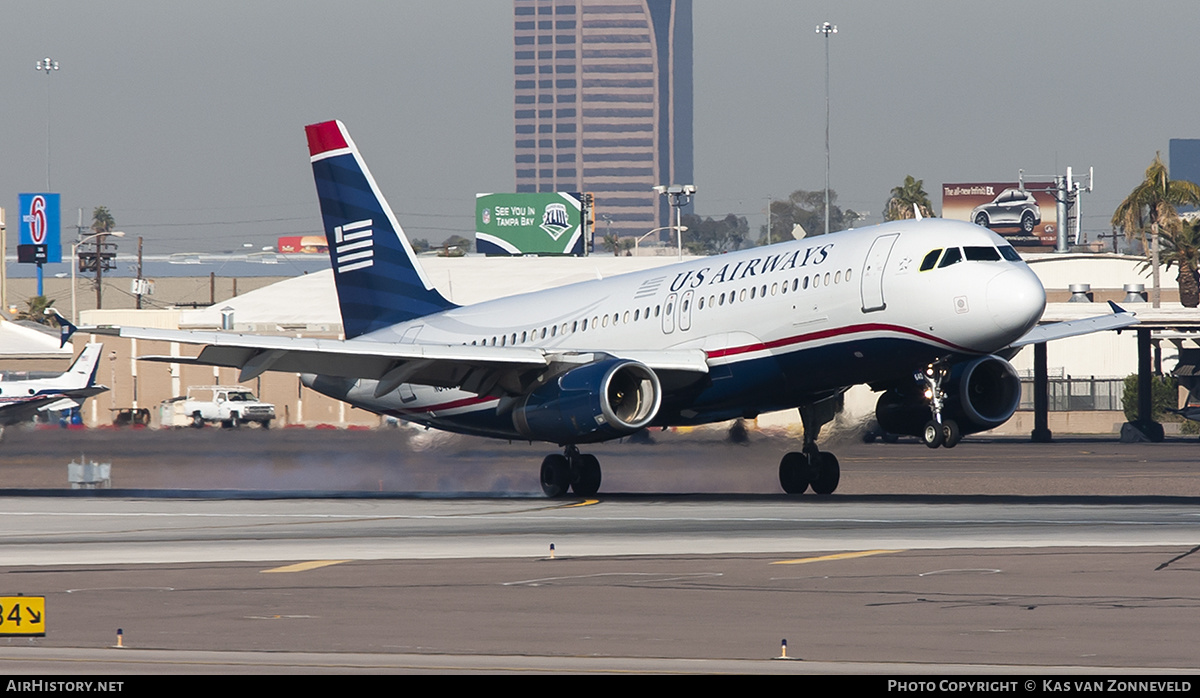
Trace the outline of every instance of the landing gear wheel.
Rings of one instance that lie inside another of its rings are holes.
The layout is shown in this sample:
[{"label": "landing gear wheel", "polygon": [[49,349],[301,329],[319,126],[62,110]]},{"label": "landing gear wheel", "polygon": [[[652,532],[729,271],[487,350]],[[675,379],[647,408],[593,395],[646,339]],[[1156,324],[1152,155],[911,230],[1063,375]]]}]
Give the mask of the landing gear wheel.
[{"label": "landing gear wheel", "polygon": [[961,441],[962,435],[961,430],[954,420],[946,420],[942,426],[943,441],[942,446],[945,448],[953,448]]},{"label": "landing gear wheel", "polygon": [[816,474],[810,484],[813,492],[819,495],[828,495],[833,493],[836,489],[840,480],[840,468],[838,460],[832,453],[822,452],[814,455]]},{"label": "landing gear wheel", "polygon": [[577,470],[577,477],[570,487],[575,494],[581,496],[592,496],[597,493],[601,483],[601,469],[597,458],[590,454],[581,454],[576,458]]},{"label": "landing gear wheel", "polygon": [[544,459],[542,463],[540,477],[543,491],[548,498],[556,498],[565,495],[570,486],[570,468],[566,457],[558,454],[551,454]]},{"label": "landing gear wheel", "polygon": [[809,459],[804,453],[794,452],[788,452],[781,460],[779,470],[779,478],[782,489],[788,494],[802,494],[808,489],[809,481]]},{"label": "landing gear wheel", "polygon": [[942,445],[944,437],[943,425],[931,419],[925,426],[922,433],[922,440],[928,448],[935,449]]}]

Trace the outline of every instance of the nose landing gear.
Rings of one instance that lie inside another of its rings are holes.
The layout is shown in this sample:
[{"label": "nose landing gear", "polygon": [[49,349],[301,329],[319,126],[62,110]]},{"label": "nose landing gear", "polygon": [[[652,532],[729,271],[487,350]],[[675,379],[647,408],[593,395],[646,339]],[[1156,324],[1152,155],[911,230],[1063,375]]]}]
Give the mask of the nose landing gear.
[{"label": "nose landing gear", "polygon": [[957,423],[943,415],[946,396],[943,385],[949,374],[949,368],[939,361],[929,365],[924,372],[926,387],[925,396],[929,400],[932,417],[922,430],[921,437],[926,446],[932,449],[940,447],[952,448],[958,444],[962,437],[961,430]]}]

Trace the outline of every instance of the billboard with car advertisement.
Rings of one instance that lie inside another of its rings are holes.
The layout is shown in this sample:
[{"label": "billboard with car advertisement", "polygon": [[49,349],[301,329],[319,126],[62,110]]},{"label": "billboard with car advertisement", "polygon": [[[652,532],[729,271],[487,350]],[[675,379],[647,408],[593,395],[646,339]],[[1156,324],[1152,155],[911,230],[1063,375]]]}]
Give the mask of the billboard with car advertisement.
[{"label": "billboard with car advertisement", "polygon": [[490,255],[582,255],[584,241],[582,215],[582,194],[556,192],[552,193],[534,193],[476,194],[476,248],[478,252]]},{"label": "billboard with car advertisement", "polygon": [[1042,246],[1055,247],[1057,236],[1057,213],[1053,182],[1025,182],[1023,186],[1018,182],[993,183],[961,183],[943,184],[942,214],[944,218],[970,221],[989,229],[1005,238],[1010,244],[1021,247]]}]

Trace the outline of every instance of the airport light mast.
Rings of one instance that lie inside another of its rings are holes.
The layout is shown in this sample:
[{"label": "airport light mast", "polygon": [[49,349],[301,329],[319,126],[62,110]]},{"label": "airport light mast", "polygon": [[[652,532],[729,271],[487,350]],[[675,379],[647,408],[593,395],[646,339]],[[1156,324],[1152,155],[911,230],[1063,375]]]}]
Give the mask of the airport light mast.
[{"label": "airport light mast", "polygon": [[[46,192],[50,192],[50,90],[49,83],[47,80],[46,92]],[[40,72],[43,71],[48,75],[53,71],[59,70],[59,64],[48,56],[36,62],[36,70]]]},{"label": "airport light mast", "polygon": [[816,27],[816,33],[825,35],[825,102],[826,110],[825,143],[826,167],[825,165],[824,230],[825,235],[830,232],[830,187],[829,183],[830,161],[830,118],[829,41],[829,35],[838,33],[837,26],[827,22]]},{"label": "airport light mast", "polygon": [[682,261],[682,232],[687,228],[682,226],[681,217],[682,207],[690,203],[696,191],[696,187],[691,184],[682,185],[674,184],[670,185],[659,185],[652,188],[659,195],[671,196],[670,205],[676,209],[676,225],[667,227],[676,229],[678,242],[678,256]]}]

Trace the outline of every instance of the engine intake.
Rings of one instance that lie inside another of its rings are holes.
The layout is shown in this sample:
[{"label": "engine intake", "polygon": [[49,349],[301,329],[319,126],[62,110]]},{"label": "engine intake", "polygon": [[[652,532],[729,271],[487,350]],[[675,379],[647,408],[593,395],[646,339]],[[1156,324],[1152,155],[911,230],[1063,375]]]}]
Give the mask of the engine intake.
[{"label": "engine intake", "polygon": [[[947,398],[943,410],[943,416],[957,422],[964,435],[994,428],[1006,422],[1019,406],[1021,394],[1021,382],[1016,372],[1009,362],[997,356],[988,356],[954,364],[944,386]],[[925,424],[931,417],[929,404],[922,394],[922,386],[915,385],[910,389],[891,389],[880,396],[876,409],[876,417],[882,429],[893,434],[920,435]]]},{"label": "engine intake", "polygon": [[661,406],[662,392],[659,379],[652,369],[636,361],[617,359],[608,359],[568,370],[520,399],[513,413],[513,423],[518,432],[530,439],[553,442],[564,445],[602,441],[630,434],[650,424]]}]

